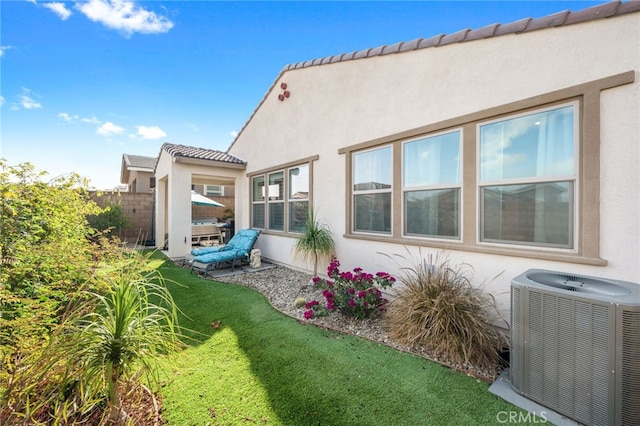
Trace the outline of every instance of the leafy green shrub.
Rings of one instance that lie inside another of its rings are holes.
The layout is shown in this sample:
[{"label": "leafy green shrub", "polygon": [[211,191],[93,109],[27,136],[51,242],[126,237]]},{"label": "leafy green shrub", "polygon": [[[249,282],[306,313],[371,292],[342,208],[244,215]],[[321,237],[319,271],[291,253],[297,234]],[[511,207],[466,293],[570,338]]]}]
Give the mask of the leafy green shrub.
[{"label": "leafy green shrub", "polygon": [[[103,210],[91,200],[86,190],[87,182],[76,174],[45,181],[46,172],[37,172],[34,166],[27,163],[11,167],[0,159],[0,424],[49,424],[53,418],[61,424],[70,424],[81,418],[88,424],[97,424],[93,415],[101,416],[109,400],[108,383],[123,383],[125,378],[135,376],[123,365],[150,366],[146,360],[159,350],[167,349],[161,343],[145,346],[128,333],[137,333],[150,339],[158,337],[159,333],[153,331],[154,315],[173,314],[172,307],[160,308],[145,303],[145,293],[153,303],[163,300],[163,293],[152,286],[134,288],[132,283],[157,282],[140,274],[145,270],[144,263],[136,252],[123,250],[116,242],[103,237],[88,225],[87,217],[100,215]],[[120,353],[126,360],[118,364],[111,355],[102,360],[111,362],[111,374],[102,373],[85,375],[92,359],[86,351],[106,349],[112,354]],[[114,283],[124,283],[136,293],[131,296],[115,296],[124,303],[113,302]],[[107,320],[131,319],[130,325],[93,327],[100,319]],[[117,315],[107,312],[110,306],[114,312],[125,312],[127,307],[145,311],[145,315]],[[109,329],[114,331],[111,342],[107,341]],[[126,330],[126,334],[118,334],[117,329]],[[175,326],[168,322],[168,330]]]},{"label": "leafy green shrub", "polygon": [[106,234],[111,234],[116,233],[129,226],[129,218],[123,211],[121,203],[110,199],[106,203],[103,211],[97,214],[88,216],[87,219],[91,227]]},{"label": "leafy green shrub", "polygon": [[398,288],[385,316],[385,321],[391,338],[403,343],[427,348],[437,356],[444,356],[453,363],[470,365],[492,371],[500,364],[499,351],[505,343],[504,337],[493,324],[498,318],[498,312],[493,296],[472,285],[470,267],[466,264],[456,265],[447,260],[441,260],[439,255],[434,262],[431,256],[428,263],[424,261],[414,261],[415,266],[402,268],[403,272],[400,278],[402,286]]},{"label": "leafy green shrub", "polygon": [[170,294],[164,285],[162,277],[155,271],[145,272],[146,259],[136,253],[124,253],[115,269],[98,272],[110,283],[104,294],[84,289],[78,292],[72,300],[65,318],[52,334],[46,347],[23,358],[14,372],[3,397],[5,409],[0,410],[0,423],[24,419],[26,423],[46,423],[48,419],[55,418],[65,424],[109,422],[108,424],[122,424],[128,416],[122,409],[122,388],[139,387],[140,374],[146,374],[153,380],[157,367],[153,361],[161,354],[172,352],[180,347],[176,307]]},{"label": "leafy green shrub", "polygon": [[380,289],[391,287],[396,279],[385,272],[373,274],[363,272],[362,268],[356,268],[351,272],[339,272],[340,262],[334,257],[326,271],[331,280],[322,279],[317,276],[313,278],[314,284],[325,291],[322,293],[326,300],[326,305],[321,305],[316,301],[308,302],[304,316],[308,319],[326,314],[330,311],[336,310],[345,315],[360,319],[378,316],[385,310],[388,300],[384,298]]},{"label": "leafy green shrub", "polygon": [[90,199],[86,189],[86,181],[76,175],[65,176],[48,182],[44,180],[46,173],[36,171],[33,165],[26,163],[16,166],[10,166],[0,159],[0,387],[13,367],[16,354],[25,354],[41,346],[58,323],[71,294],[75,293],[80,286],[85,284],[95,289],[101,285],[94,278],[94,270],[104,257],[100,240],[93,243],[89,239],[95,232],[87,226],[86,215],[100,213],[100,208]]}]

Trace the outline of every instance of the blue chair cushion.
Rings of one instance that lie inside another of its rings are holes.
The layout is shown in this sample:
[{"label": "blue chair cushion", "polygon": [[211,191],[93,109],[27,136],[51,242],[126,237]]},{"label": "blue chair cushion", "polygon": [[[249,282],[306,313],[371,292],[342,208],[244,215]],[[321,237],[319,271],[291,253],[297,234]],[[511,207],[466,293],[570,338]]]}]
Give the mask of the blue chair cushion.
[{"label": "blue chair cushion", "polygon": [[224,251],[221,251],[213,253],[210,253],[198,256],[193,259],[192,261],[207,264],[214,263],[218,263],[235,260],[236,256],[236,252],[233,250],[228,250]]}]

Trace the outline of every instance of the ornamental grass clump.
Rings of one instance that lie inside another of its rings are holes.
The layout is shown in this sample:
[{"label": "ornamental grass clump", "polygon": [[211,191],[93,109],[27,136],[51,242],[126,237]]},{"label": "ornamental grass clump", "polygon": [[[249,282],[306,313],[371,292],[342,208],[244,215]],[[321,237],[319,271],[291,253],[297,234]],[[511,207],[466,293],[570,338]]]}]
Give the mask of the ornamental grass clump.
[{"label": "ornamental grass clump", "polygon": [[354,268],[353,271],[339,272],[340,262],[334,257],[327,269],[328,280],[317,277],[313,278],[314,285],[323,290],[322,294],[326,301],[326,305],[322,305],[317,301],[308,302],[308,310],[304,312],[307,319],[334,311],[338,311],[344,315],[360,319],[375,317],[385,311],[388,300],[384,298],[381,289],[391,287],[396,279],[386,272],[379,272],[375,274],[366,273],[360,268]]},{"label": "ornamental grass clump", "polygon": [[313,275],[317,275],[318,264],[319,260],[325,256],[328,258],[334,251],[334,242],[329,228],[318,220],[316,212],[312,207],[308,212],[303,231],[299,236],[294,247],[295,256],[304,261],[313,260]]},{"label": "ornamental grass clump", "polygon": [[416,261],[413,267],[403,267],[400,279],[402,286],[397,289],[396,296],[390,304],[385,319],[390,338],[405,344],[428,349],[438,358],[443,358],[454,364],[470,366],[495,372],[500,363],[499,350],[506,346],[505,338],[494,325],[499,316],[494,297],[471,284],[471,274],[469,265],[456,265],[448,260],[442,260],[437,256],[434,264],[431,256],[428,261]]}]

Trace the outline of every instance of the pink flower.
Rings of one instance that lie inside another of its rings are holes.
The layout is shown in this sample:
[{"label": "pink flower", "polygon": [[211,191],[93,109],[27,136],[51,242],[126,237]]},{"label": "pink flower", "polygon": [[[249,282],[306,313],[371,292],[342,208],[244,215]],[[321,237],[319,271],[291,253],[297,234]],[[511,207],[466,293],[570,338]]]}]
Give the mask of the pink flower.
[{"label": "pink flower", "polygon": [[348,304],[350,305],[348,306],[355,307],[356,305],[356,303],[354,299],[349,299]]},{"label": "pink flower", "polygon": [[327,273],[331,278],[334,274],[338,274],[339,272],[339,268],[340,264],[338,260],[336,258],[332,258],[332,260],[327,269]]},{"label": "pink flower", "polygon": [[356,294],[355,293],[355,289],[352,287],[351,287],[347,290],[350,295]]},{"label": "pink flower", "polygon": [[308,302],[303,306],[307,309],[313,308],[311,307],[315,306],[319,305],[319,301],[315,300],[311,300],[313,301]]},{"label": "pink flower", "polygon": [[353,274],[350,272],[344,272],[340,274],[340,278],[348,281],[352,281],[353,279]]},{"label": "pink flower", "polygon": [[333,299],[329,299],[327,300],[327,304],[326,306],[328,310],[333,311],[335,308],[334,304],[334,300]]},{"label": "pink flower", "polygon": [[359,291],[357,296],[359,297],[357,298],[364,298],[366,296],[367,292],[365,291]]},{"label": "pink flower", "polygon": [[312,319],[314,314],[314,311],[312,310],[308,310],[303,313],[305,319]]},{"label": "pink flower", "polygon": [[320,281],[322,280],[317,276],[314,276],[312,279],[313,283],[316,284]]},{"label": "pink flower", "polygon": [[323,297],[324,297],[329,300],[329,299],[333,299],[335,296],[336,295],[332,292],[328,290],[324,290],[322,293]]}]

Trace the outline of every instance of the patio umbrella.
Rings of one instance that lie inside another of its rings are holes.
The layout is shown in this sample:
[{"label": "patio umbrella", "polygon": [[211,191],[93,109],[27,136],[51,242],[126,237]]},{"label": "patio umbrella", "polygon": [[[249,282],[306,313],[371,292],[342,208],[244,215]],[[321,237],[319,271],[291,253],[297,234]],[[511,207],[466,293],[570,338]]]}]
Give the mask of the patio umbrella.
[{"label": "patio umbrella", "polygon": [[218,207],[225,207],[224,205],[220,203],[210,199],[194,191],[191,191],[191,200],[192,204],[197,205],[211,206]]}]

